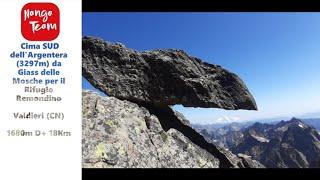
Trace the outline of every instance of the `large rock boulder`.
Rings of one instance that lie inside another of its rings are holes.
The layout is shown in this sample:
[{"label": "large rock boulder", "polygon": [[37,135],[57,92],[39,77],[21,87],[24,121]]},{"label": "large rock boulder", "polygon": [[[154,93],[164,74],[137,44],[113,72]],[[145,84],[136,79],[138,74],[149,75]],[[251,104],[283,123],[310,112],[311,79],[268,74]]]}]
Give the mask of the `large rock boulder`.
[{"label": "large rock boulder", "polygon": [[82,41],[83,42],[82,61],[82,68],[83,76],[95,87],[107,94],[118,98],[128,100],[132,102],[148,102],[165,106],[170,105],[181,104],[186,107],[208,107],[228,109],[241,109],[256,110],[257,107],[254,99],[241,79],[235,74],[224,69],[219,66],[207,63],[195,57],[190,56],[182,50],[176,50],[172,49],[148,51],[140,52],[130,49],[119,43],[113,44],[96,38],[88,37],[84,37]]}]

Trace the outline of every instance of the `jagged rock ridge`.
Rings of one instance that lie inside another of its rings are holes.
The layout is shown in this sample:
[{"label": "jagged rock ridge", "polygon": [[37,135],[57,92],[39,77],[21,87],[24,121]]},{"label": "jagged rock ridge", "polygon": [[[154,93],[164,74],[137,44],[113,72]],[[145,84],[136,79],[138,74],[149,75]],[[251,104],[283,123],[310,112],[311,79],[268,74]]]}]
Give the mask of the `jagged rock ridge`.
[{"label": "jagged rock ridge", "polygon": [[228,109],[241,109],[256,110],[257,107],[254,99],[241,79],[236,75],[218,66],[204,62],[197,58],[190,56],[181,50],[170,49],[139,52],[127,48],[123,45],[118,43],[114,44],[96,38],[88,37],[84,37],[82,41],[83,45],[82,58],[83,58],[82,69],[83,76],[94,86],[109,95],[134,102],[149,102],[162,105],[170,105],[181,104],[187,107],[210,107]]}]

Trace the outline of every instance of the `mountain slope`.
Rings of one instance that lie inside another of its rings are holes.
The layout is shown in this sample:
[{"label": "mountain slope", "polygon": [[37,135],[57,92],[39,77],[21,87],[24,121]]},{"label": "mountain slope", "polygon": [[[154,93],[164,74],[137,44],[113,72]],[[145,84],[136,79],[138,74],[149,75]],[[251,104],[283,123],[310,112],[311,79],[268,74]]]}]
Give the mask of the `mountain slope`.
[{"label": "mountain slope", "polygon": [[303,120],[293,118],[288,121],[279,121],[278,123],[266,124],[257,122],[249,126],[239,123],[232,123],[223,127],[217,128],[210,126],[196,126],[199,133],[216,144],[216,145],[230,149],[234,154],[245,154],[262,163],[267,167],[274,168],[297,168],[316,167],[320,167],[320,135],[314,127],[309,125]]},{"label": "mountain slope", "polygon": [[279,167],[284,168],[288,167],[293,168],[320,167],[320,137],[315,128],[309,126],[302,121],[294,118],[289,121],[281,121],[280,123],[273,125],[263,124],[257,123],[243,131],[244,137],[239,144],[231,149],[235,153],[243,153],[251,156],[259,161],[267,167]]}]

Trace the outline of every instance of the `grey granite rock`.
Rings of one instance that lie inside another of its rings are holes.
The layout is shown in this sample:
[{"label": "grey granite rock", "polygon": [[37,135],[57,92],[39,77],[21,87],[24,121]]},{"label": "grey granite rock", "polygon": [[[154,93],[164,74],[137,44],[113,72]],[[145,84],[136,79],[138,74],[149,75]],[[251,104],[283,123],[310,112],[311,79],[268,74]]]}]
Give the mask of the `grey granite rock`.
[{"label": "grey granite rock", "polygon": [[[209,142],[204,141],[203,137],[190,127],[190,123],[179,113],[172,110],[161,115],[157,111],[161,111],[164,109],[156,110],[151,108],[152,113],[144,107],[125,100],[120,100],[114,97],[103,97],[95,93],[88,91],[84,91],[82,100],[83,108],[82,117],[83,125],[82,147],[83,151],[83,168],[171,168],[210,168],[227,167],[231,168],[246,167],[251,167],[255,168],[260,167],[260,163],[252,161],[248,158],[251,164],[244,164],[242,159],[228,151],[217,147]],[[166,119],[162,118],[169,117]]]},{"label": "grey granite rock", "polygon": [[170,105],[181,104],[186,107],[198,107],[232,109],[241,109],[256,110],[257,108],[255,101],[244,83],[237,75],[226,70],[217,65],[210,64],[189,55],[185,51],[172,49],[162,50],[157,50],[140,52],[127,48],[123,45],[118,43],[113,44],[97,38],[88,37],[84,37],[82,41],[83,45],[82,58],[82,72],[84,77],[95,87],[107,94],[118,98],[128,100],[132,102],[146,102],[158,104],[163,106]]},{"label": "grey granite rock", "polygon": [[173,128],[166,131],[162,128],[161,124],[156,116],[149,113],[148,110],[128,101],[122,100],[112,97],[102,97],[95,93],[83,91],[83,135],[82,140],[83,158],[83,168],[159,168],[163,167],[168,168],[218,168],[220,163],[218,159],[192,142],[180,132]]}]

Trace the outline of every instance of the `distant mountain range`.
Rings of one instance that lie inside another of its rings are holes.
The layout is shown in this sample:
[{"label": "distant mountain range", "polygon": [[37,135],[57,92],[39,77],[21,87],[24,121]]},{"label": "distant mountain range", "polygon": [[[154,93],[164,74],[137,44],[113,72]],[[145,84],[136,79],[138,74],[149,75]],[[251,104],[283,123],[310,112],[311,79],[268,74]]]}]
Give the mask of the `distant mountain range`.
[{"label": "distant mountain range", "polygon": [[[208,124],[193,124],[193,127],[203,129],[201,128],[210,129],[217,129],[226,126],[230,125],[235,126],[242,128],[252,125],[257,122],[269,124],[274,124],[278,123],[282,121],[285,121],[291,118],[273,118],[271,119],[264,119],[252,121],[239,122],[233,121],[232,122],[228,121],[224,123],[223,122]],[[297,118],[301,120],[305,123],[316,128],[319,132],[320,130],[320,118]]]},{"label": "distant mountain range", "polygon": [[288,121],[281,121],[266,123],[255,122],[237,123],[232,123],[226,126],[202,125],[194,125],[194,128],[207,139],[222,147],[224,147],[236,154],[245,154],[260,162],[267,167],[274,168],[295,168],[320,167],[320,137],[319,133],[320,123],[320,119],[316,118],[312,119],[301,119],[293,118]]}]

